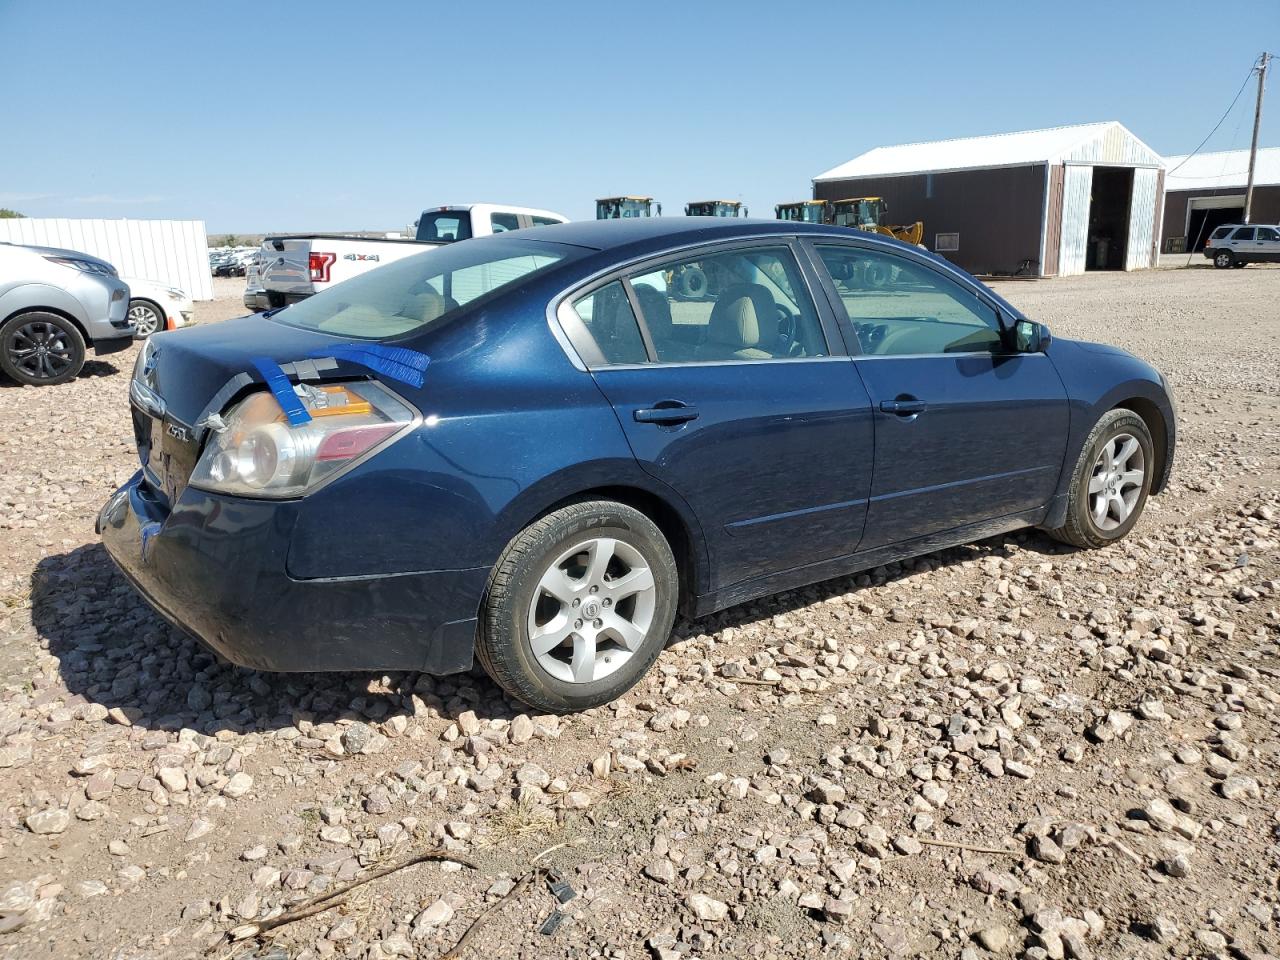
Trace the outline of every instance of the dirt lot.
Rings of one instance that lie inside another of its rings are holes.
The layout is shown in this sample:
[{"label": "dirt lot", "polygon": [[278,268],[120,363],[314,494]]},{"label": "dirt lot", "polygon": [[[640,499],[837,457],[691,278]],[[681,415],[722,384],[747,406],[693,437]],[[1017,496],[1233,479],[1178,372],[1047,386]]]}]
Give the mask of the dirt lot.
[{"label": "dirt lot", "polygon": [[[1127,541],[1101,552],[1076,553],[1033,532],[978,543],[685,622],[650,677],[622,701],[578,717],[527,716],[482,676],[270,676],[227,666],[159,620],[113,569],[92,531],[97,508],[136,467],[125,403],[132,352],[90,364],[78,382],[57,389],[0,388],[0,808],[0,958],[439,957],[528,870],[539,852],[576,890],[554,934],[538,932],[556,904],[542,876],[520,888],[477,928],[464,957],[1052,957],[1263,956],[1280,953],[1280,712],[1280,268],[1233,271],[1183,270],[1003,285],[1001,292],[1062,335],[1112,341],[1156,362],[1176,387],[1182,430],[1173,482]],[[465,859],[416,865],[358,888],[337,908],[280,928],[273,942],[226,943],[227,932],[423,849]],[[218,284],[224,299],[197,307],[202,323],[239,314],[240,280]]]}]

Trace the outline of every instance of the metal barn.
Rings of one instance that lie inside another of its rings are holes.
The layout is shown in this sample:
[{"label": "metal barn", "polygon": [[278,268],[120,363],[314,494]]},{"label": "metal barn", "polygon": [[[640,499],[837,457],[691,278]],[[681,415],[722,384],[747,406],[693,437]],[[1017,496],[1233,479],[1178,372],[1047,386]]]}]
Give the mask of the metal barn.
[{"label": "metal barn", "polygon": [[[1167,167],[1161,248],[1165,253],[1197,252],[1203,249],[1205,241],[1217,226],[1243,222],[1249,155],[1248,149],[1213,153],[1167,157],[1165,161]],[[1280,224],[1280,147],[1259,149],[1255,166],[1255,187],[1250,219],[1252,223]]]},{"label": "metal barn", "polygon": [[196,300],[209,300],[213,297],[205,225],[202,221],[107,219],[16,218],[0,220],[0,240],[16,244],[57,247],[79,251],[101,258],[116,267],[121,277],[151,280],[180,288]]},{"label": "metal barn", "polygon": [[1112,121],[987,136],[876,148],[813,178],[814,199],[834,200],[866,196],[884,197],[892,224],[925,223],[925,245],[973,274],[1048,276],[1080,274],[1090,270],[1135,270],[1155,265],[1163,182],[1162,158],[1117,121]]}]

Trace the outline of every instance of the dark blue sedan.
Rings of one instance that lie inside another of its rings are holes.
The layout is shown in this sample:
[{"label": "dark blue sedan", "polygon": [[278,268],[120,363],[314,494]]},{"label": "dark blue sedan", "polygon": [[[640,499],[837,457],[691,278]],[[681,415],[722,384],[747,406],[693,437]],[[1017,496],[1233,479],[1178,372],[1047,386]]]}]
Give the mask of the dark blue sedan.
[{"label": "dark blue sedan", "polygon": [[697,617],[763,595],[1022,527],[1037,526],[1078,547],[1101,547],[1126,535],[1169,478],[1175,445],[1175,412],[1168,386],[1153,367],[1113,347],[1059,339],[964,273],[928,253],[869,233],[794,223],[688,219],[575,223],[452,244],[378,269],[277,313],[152,337],[134,370],[129,396],[142,469],[102,508],[98,527],[116,564],[160,612],[236,663],[274,671],[393,669],[456,673],[478,660],[511,695],[546,711],[573,711],[606,702],[633,686],[660,654],[678,609]]}]

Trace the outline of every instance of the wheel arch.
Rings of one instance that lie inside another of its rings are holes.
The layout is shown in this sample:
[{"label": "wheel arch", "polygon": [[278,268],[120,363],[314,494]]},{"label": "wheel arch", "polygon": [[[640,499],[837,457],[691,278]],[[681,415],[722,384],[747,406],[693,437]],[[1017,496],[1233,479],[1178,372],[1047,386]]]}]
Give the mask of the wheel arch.
[{"label": "wheel arch", "polygon": [[1143,420],[1152,438],[1155,460],[1151,490],[1151,494],[1158,494],[1163,490],[1167,482],[1169,471],[1169,432],[1164,413],[1156,403],[1148,398],[1140,396],[1133,396],[1115,404],[1112,409],[1124,409],[1133,412]]},{"label": "wheel arch", "polygon": [[671,546],[680,576],[680,610],[687,613],[693,609],[697,597],[710,589],[710,562],[701,528],[688,505],[675,492],[662,489],[648,477],[624,476],[607,480],[597,475],[583,479],[582,483],[574,485],[556,484],[557,489],[548,497],[541,498],[536,507],[527,499],[518,513],[510,514],[504,526],[510,531],[508,540],[521,530],[551,513],[570,504],[593,500],[609,500],[624,504],[642,513],[658,527]]},{"label": "wheel arch", "polygon": [[43,312],[55,315],[69,322],[78,330],[87,348],[93,345],[93,340],[83,323],[71,313],[58,307],[29,305],[14,310],[0,320],[0,328],[14,318],[25,314]]},{"label": "wheel arch", "polygon": [[135,302],[144,303],[154,308],[157,312],[160,318],[161,324],[155,332],[161,332],[168,329],[168,315],[164,307],[151,297],[143,296],[135,296],[131,295],[129,301],[130,308]]}]

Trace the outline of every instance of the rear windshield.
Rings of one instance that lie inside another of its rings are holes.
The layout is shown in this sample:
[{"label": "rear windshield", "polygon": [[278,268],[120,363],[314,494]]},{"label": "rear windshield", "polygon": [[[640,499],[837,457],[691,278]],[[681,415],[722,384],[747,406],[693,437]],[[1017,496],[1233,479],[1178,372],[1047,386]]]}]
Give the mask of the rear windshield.
[{"label": "rear windshield", "polygon": [[524,281],[564,259],[574,247],[510,239],[485,238],[438,248],[380,267],[334,286],[276,313],[273,318],[293,326],[336,335],[368,339],[385,339],[418,332],[458,314],[474,302]]},{"label": "rear windshield", "polygon": [[438,212],[424,212],[418,223],[416,240],[426,242],[450,242],[472,238],[470,211],[440,211]]}]

